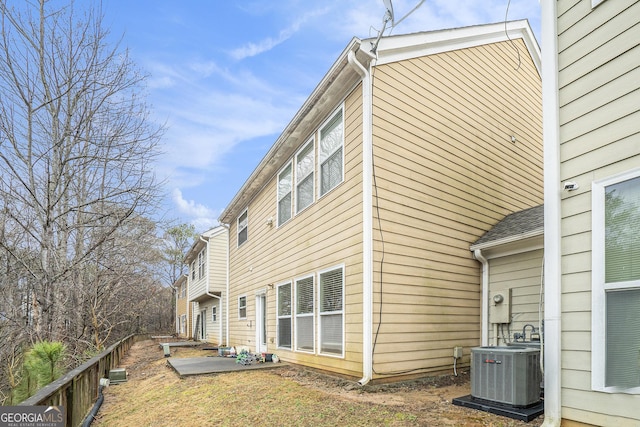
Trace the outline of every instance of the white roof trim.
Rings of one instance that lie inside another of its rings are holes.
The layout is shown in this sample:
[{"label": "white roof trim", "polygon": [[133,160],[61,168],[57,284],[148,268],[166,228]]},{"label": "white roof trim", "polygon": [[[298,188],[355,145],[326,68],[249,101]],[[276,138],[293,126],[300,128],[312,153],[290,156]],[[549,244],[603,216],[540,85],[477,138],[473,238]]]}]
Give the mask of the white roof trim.
[{"label": "white roof trim", "polygon": [[479,250],[483,250],[500,246],[521,241],[530,238],[544,235],[544,228],[540,226],[540,228],[524,233],[484,243],[470,246],[471,251]]},{"label": "white roof trim", "polygon": [[[417,33],[384,37],[380,40],[377,51],[379,57],[375,65],[380,65],[393,62],[451,51],[522,38],[539,73],[541,69],[540,49],[527,20],[520,20],[507,22]],[[375,42],[375,38],[366,40],[371,45]]]}]

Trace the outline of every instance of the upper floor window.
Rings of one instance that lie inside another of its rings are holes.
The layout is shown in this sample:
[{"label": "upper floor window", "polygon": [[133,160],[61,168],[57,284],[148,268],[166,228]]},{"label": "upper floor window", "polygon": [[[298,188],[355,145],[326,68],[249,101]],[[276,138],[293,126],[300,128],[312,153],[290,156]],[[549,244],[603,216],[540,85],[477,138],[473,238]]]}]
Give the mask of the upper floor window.
[{"label": "upper floor window", "polygon": [[243,214],[238,217],[237,222],[237,236],[238,246],[247,241],[248,237],[248,210],[245,210]]},{"label": "upper floor window", "polygon": [[313,203],[314,197],[314,170],[315,166],[314,145],[313,139],[305,145],[296,156],[296,213],[298,213]]},{"label": "upper floor window", "polygon": [[193,261],[190,266],[191,275],[191,279],[192,281],[196,279],[196,272],[195,261]]},{"label": "upper floor window", "polygon": [[206,249],[205,247],[198,255],[198,264],[199,278],[201,279],[204,277],[206,269]]},{"label": "upper floor window", "polygon": [[278,226],[284,223],[290,219],[292,215],[292,166],[290,162],[278,176],[278,186],[277,190],[278,194]]},{"label": "upper floor window", "polygon": [[637,235],[640,228],[640,170],[634,171],[593,183],[592,190],[592,287],[592,314],[593,318],[592,359],[593,386],[596,390],[640,394],[640,366],[638,362],[640,353],[640,240]]},{"label": "upper floor window", "polygon": [[319,154],[320,188],[320,196],[324,195],[339,184],[343,179],[343,113],[342,108],[320,129]]}]

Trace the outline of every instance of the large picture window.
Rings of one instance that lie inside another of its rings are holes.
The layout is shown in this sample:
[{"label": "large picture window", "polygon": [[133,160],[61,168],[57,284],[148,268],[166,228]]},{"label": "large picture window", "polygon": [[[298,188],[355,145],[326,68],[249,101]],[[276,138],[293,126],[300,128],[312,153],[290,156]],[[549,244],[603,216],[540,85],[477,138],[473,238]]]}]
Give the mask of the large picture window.
[{"label": "large picture window", "polygon": [[303,351],[314,352],[315,335],[314,332],[315,328],[314,319],[314,278],[312,276],[296,280],[296,303],[295,310],[296,350]]},{"label": "large picture window", "polygon": [[313,139],[296,155],[296,213],[298,213],[313,203],[314,199],[314,176],[315,160]]},{"label": "large picture window", "polygon": [[320,196],[324,195],[338,185],[343,179],[343,113],[341,108],[320,130],[319,153],[320,189]]},{"label": "large picture window", "polygon": [[278,286],[277,291],[277,346],[280,348],[284,348],[291,349],[292,335],[292,301],[291,284],[287,283]]},{"label": "large picture window", "polygon": [[320,324],[320,353],[336,355],[342,355],[343,351],[343,336],[344,288],[343,267],[319,273],[319,300],[320,310],[319,314]]},{"label": "large picture window", "polygon": [[278,186],[277,190],[278,194],[278,226],[284,223],[290,219],[292,215],[292,166],[290,162],[278,176]]},{"label": "large picture window", "polygon": [[613,392],[621,391],[640,394],[640,288],[640,169],[632,172],[593,183],[592,191],[593,278],[593,307],[592,372],[594,389]]}]

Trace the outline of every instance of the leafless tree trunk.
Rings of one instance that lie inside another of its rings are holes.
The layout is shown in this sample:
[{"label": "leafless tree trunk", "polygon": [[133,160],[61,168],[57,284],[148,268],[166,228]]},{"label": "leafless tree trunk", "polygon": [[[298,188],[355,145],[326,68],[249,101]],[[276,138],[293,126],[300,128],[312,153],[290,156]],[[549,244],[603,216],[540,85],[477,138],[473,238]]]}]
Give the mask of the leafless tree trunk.
[{"label": "leafless tree trunk", "polygon": [[[138,290],[158,283],[151,275],[147,253],[159,248],[158,242],[143,240],[132,249],[132,239],[140,238],[139,234],[126,234],[132,230],[150,230],[139,225],[159,202],[159,188],[151,169],[158,152],[157,146],[163,128],[150,122],[142,90],[145,77],[134,66],[126,52],[110,45],[100,12],[90,7],[79,14],[72,4],[55,10],[48,0],[10,3],[0,0],[0,217],[0,259],[3,263],[2,292],[11,293],[15,325],[20,325],[26,335],[41,340],[86,341],[99,348],[122,321],[132,319],[126,312],[132,296],[140,297]],[[8,324],[5,306],[6,300],[0,308],[0,333]],[[127,286],[136,288],[135,292],[122,292]],[[141,247],[147,243],[156,245],[154,249]],[[144,276],[147,281],[134,282]],[[113,301],[112,295],[123,299]]]}]

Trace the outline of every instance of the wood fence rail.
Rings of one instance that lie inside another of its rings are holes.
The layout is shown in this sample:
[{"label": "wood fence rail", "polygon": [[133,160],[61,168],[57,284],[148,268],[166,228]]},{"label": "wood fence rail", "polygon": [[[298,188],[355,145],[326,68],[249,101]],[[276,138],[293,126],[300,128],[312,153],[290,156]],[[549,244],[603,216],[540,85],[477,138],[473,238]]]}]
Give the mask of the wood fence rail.
[{"label": "wood fence rail", "polygon": [[66,410],[66,426],[80,426],[89,411],[98,397],[99,382],[101,378],[108,378],[110,369],[117,367],[121,359],[129,350],[134,343],[144,339],[148,339],[148,335],[140,335],[132,334],[109,347],[104,351],[41,389],[29,398],[18,404],[18,406],[34,406],[38,405],[51,406],[63,406]]}]

